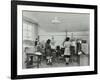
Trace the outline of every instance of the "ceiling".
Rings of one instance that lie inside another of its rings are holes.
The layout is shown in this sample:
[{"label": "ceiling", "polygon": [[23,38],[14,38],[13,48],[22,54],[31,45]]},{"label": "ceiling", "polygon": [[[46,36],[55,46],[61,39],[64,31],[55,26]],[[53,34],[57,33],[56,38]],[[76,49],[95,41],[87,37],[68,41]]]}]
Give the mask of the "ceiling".
[{"label": "ceiling", "polygon": [[[53,12],[43,12],[29,11],[23,11],[23,16],[24,16],[31,19],[32,20],[33,20],[39,24],[40,28],[44,29],[45,31],[54,32],[60,32],[58,31],[62,32],[65,31],[72,32],[75,31],[73,32],[78,31],[89,31],[89,24],[90,26],[89,22],[90,24],[89,19],[90,15],[89,14],[75,13],[67,13]],[[56,16],[60,22],[59,24],[53,24],[52,21]]]}]

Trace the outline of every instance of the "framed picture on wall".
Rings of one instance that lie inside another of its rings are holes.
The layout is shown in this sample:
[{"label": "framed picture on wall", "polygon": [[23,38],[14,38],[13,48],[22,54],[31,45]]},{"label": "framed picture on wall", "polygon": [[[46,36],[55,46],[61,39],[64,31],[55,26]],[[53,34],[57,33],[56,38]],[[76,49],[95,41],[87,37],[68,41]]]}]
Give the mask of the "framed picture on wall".
[{"label": "framed picture on wall", "polygon": [[97,74],[97,6],[95,5],[75,4],[55,3],[43,2],[23,1],[11,1],[11,78],[14,79],[35,78],[50,77],[67,76],[78,75],[82,75]]}]

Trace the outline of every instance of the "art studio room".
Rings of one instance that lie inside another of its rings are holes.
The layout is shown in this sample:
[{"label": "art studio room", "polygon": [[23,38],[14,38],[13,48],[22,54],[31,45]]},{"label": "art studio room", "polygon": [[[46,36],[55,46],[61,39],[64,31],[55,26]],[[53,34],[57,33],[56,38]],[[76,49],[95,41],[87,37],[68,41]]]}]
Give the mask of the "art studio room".
[{"label": "art studio room", "polygon": [[90,15],[87,13],[79,13],[61,12],[56,12],[38,11],[27,11],[23,10],[22,15],[22,24],[23,22],[22,29],[22,50],[22,68],[24,69],[44,68],[61,67],[65,67],[84,66],[89,66],[90,58],[89,48],[90,48],[89,42],[90,34],[89,36],[90,30]]}]

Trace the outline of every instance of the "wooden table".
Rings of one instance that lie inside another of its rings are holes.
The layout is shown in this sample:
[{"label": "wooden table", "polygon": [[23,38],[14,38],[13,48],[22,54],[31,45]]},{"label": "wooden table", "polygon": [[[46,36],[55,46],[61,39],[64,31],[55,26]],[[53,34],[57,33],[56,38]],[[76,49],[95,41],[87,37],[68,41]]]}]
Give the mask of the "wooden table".
[{"label": "wooden table", "polygon": [[32,68],[37,67],[38,69],[41,62],[41,58],[42,54],[40,52],[36,52],[32,53],[33,52],[27,52],[26,54],[27,58],[26,61],[26,68]]}]

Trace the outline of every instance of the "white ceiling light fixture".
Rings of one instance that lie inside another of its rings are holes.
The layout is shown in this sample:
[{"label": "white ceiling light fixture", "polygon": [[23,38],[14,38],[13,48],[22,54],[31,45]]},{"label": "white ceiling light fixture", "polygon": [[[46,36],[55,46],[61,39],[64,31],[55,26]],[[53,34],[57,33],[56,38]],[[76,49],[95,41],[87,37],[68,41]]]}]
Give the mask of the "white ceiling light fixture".
[{"label": "white ceiling light fixture", "polygon": [[62,22],[57,18],[59,17],[54,17],[54,18],[51,22],[54,24],[58,24]]}]

